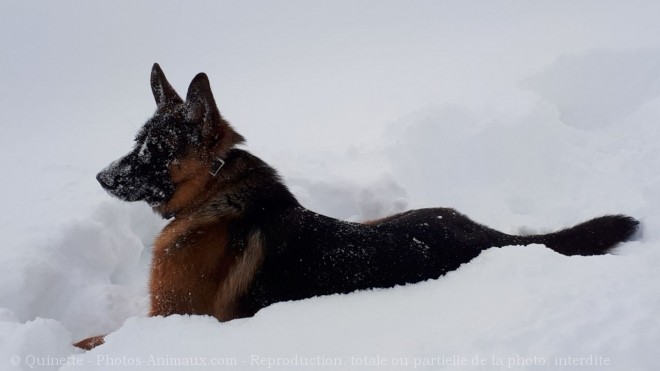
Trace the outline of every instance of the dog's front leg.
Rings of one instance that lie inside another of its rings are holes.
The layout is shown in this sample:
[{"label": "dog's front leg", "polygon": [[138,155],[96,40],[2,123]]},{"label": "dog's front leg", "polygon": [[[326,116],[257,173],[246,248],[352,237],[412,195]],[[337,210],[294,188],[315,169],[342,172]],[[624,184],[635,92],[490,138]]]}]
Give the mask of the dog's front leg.
[{"label": "dog's front leg", "polygon": [[88,338],[80,341],[74,344],[72,344],[76,347],[86,350],[90,350],[96,347],[97,346],[104,344],[104,339],[105,335],[100,335],[91,337]]}]

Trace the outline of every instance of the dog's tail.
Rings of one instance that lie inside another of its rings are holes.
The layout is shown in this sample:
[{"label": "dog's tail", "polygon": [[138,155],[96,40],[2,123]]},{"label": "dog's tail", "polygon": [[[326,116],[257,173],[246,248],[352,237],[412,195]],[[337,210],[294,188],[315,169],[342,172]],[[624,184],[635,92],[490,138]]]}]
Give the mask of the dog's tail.
[{"label": "dog's tail", "polygon": [[635,219],[631,217],[623,215],[610,215],[608,216],[598,217],[570,228],[544,235],[512,236],[515,243],[525,245],[535,243],[544,244],[549,248],[559,253],[570,256],[573,255],[599,255],[608,253],[611,249],[621,242],[629,240],[637,231],[640,223]]}]

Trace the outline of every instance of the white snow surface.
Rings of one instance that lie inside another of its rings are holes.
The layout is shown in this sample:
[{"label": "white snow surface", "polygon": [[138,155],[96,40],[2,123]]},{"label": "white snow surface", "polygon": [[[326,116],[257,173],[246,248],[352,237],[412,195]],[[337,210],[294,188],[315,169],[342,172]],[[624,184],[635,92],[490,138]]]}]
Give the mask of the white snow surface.
[{"label": "white snow surface", "polygon": [[[658,370],[660,338],[660,4],[654,1],[551,1],[529,2],[485,1],[184,2],[180,4],[150,1],[98,4],[65,1],[49,4],[5,2],[0,9],[0,44],[8,53],[0,59],[0,111],[3,117],[0,233],[3,237],[0,264],[0,370],[215,370],[219,369],[430,370]],[[208,72],[220,110],[249,141],[248,149],[279,169],[290,188],[307,208],[338,218],[361,221],[417,207],[452,206],[477,221],[508,233],[541,233],[564,228],[599,215],[624,212],[642,221],[641,233],[608,256],[567,258],[539,245],[493,248],[440,279],[399,287],[275,304],[250,318],[221,323],[207,316],[148,317],[147,284],[151,242],[165,223],[144,204],[124,204],[105,194],[94,178],[97,171],[129,150],[134,133],[155,108],[149,88],[149,68],[158,61],[181,96],[196,72]],[[88,336],[108,333],[105,344],[85,353],[70,344]]]}]

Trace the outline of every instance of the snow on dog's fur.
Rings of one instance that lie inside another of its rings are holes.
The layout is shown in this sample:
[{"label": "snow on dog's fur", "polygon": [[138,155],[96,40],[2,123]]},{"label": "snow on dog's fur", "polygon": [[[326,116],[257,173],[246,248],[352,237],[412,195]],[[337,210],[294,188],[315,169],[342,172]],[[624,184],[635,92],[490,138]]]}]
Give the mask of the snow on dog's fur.
[{"label": "snow on dog's fur", "polygon": [[[619,242],[627,240],[638,228],[636,219],[621,215],[600,217],[562,231],[543,235],[523,236],[508,235],[476,223],[451,208],[432,208],[413,210],[366,223],[351,223],[320,215],[301,206],[280,178],[275,170],[258,158],[238,147],[244,140],[221,116],[213,97],[207,76],[201,72],[192,80],[185,101],[171,87],[159,66],[155,64],[152,70],[151,86],[158,108],[138,133],[134,149],[98,174],[97,179],[109,193],[125,201],[147,201],[162,217],[173,218],[156,239],[150,279],[151,315],[192,314],[211,315],[222,321],[248,316],[273,303],[378,287],[387,287],[437,278],[469,261],[488,248],[510,245],[543,244],[564,255],[593,255],[606,253]],[[103,336],[97,336],[78,342],[77,346],[88,349],[103,343]]]}]

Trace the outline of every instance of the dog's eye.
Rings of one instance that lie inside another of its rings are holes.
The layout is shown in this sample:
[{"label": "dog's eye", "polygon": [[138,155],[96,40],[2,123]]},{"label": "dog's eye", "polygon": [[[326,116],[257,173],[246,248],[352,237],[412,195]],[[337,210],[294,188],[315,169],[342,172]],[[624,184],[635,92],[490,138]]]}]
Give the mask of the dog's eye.
[{"label": "dog's eye", "polygon": [[149,152],[156,155],[162,154],[167,151],[166,150],[167,145],[162,141],[151,138],[150,138],[143,143],[143,148],[144,148]]}]

